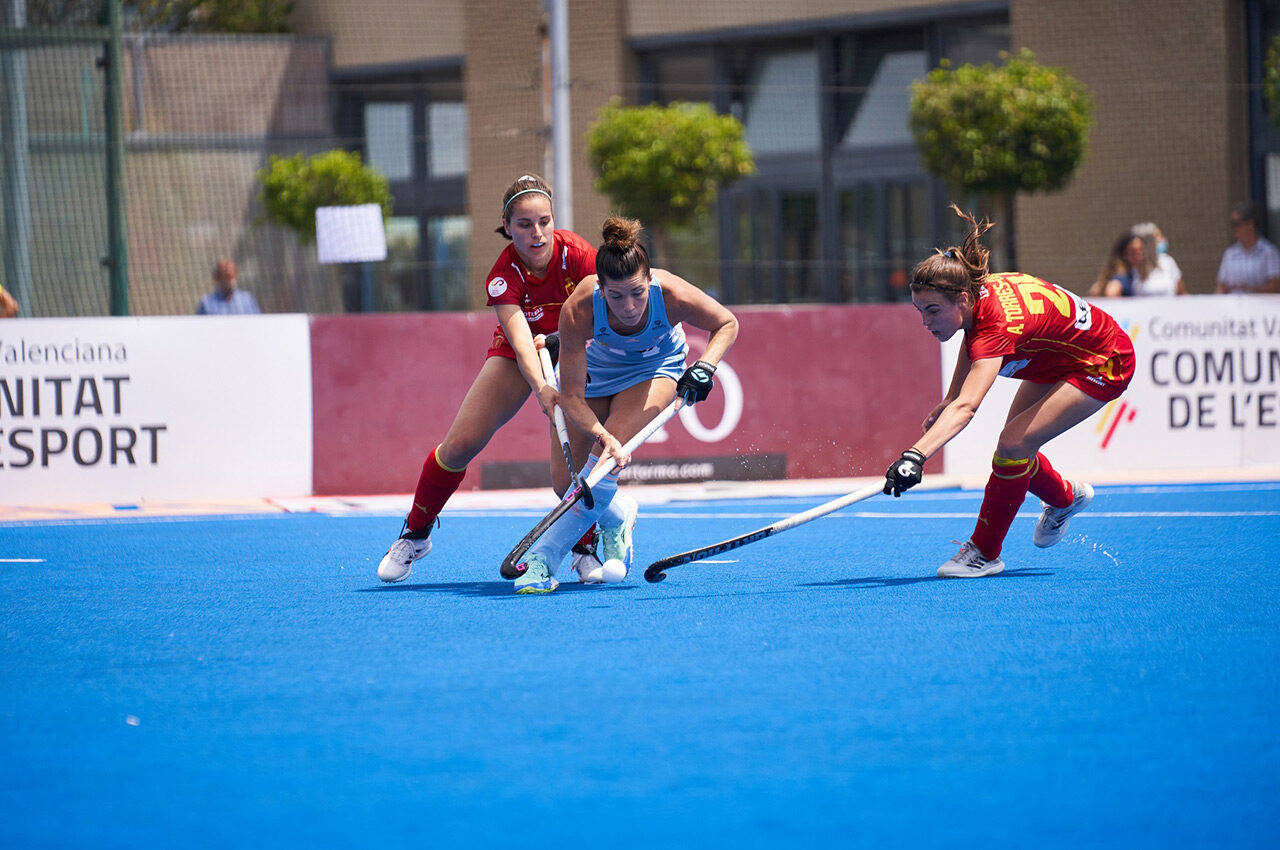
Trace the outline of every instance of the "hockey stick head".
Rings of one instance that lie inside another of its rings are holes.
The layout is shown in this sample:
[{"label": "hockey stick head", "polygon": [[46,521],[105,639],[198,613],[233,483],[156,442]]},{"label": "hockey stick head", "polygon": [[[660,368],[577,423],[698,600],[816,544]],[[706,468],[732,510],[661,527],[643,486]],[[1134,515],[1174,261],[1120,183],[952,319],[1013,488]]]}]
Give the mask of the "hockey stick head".
[{"label": "hockey stick head", "polygon": [[506,556],[500,567],[500,573],[504,579],[513,580],[519,577],[525,570],[524,555],[558,519],[570,510],[582,496],[582,487],[574,487],[567,491],[559,504],[524,536],[514,549]]},{"label": "hockey stick head", "polygon": [[656,562],[645,569],[644,577],[648,583],[657,583],[663,581],[666,577],[666,573],[660,569],[659,565]]}]

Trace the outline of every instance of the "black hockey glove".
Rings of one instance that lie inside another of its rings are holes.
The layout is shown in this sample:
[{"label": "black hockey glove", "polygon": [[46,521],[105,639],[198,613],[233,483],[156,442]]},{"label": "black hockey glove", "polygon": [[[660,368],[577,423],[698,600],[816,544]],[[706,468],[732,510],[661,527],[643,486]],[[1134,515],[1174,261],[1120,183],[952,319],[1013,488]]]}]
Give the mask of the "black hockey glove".
[{"label": "black hockey glove", "polygon": [[920,452],[913,448],[904,451],[900,459],[894,462],[887,470],[883,493],[887,494],[891,493],[898,498],[902,493],[921,482],[923,475],[923,465],[926,459]]},{"label": "black hockey glove", "polygon": [[683,397],[689,405],[706,399],[714,386],[712,377],[717,367],[700,360],[687,368],[677,384],[677,396]]}]

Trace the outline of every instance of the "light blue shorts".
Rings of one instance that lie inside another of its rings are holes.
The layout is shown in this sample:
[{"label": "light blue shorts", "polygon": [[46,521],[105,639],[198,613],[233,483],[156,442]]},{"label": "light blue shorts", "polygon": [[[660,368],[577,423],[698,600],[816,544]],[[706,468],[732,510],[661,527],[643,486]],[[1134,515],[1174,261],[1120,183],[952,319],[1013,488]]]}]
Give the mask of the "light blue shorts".
[{"label": "light blue shorts", "polygon": [[638,384],[660,377],[667,377],[677,382],[685,371],[686,345],[673,352],[664,353],[659,346],[653,354],[645,353],[640,355],[619,353],[593,342],[587,346],[587,382],[584,394],[586,398],[609,397]]}]

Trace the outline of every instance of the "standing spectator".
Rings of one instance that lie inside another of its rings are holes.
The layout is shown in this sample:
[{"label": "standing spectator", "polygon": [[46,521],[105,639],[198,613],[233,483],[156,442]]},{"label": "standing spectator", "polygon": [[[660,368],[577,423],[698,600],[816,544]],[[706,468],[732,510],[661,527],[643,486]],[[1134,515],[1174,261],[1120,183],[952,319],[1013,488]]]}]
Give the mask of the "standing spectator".
[{"label": "standing spectator", "polygon": [[18,315],[20,308],[18,303],[10,293],[0,284],[0,318],[12,318]]},{"label": "standing spectator", "polygon": [[196,312],[200,315],[256,314],[261,312],[253,293],[237,288],[237,267],[233,260],[222,258],[215,264],[212,275],[217,289],[202,297],[198,304]]},{"label": "standing spectator", "polygon": [[1218,273],[1215,293],[1247,293],[1280,292],[1280,249],[1258,234],[1256,208],[1252,203],[1243,202],[1232,206],[1230,221],[1236,242],[1224,251]]},{"label": "standing spectator", "polygon": [[1186,290],[1180,268],[1168,252],[1168,242],[1161,230],[1153,221],[1133,225],[1132,232],[1142,243],[1142,260],[1134,267],[1133,294],[1140,296],[1155,296],[1186,295]]},{"label": "standing spectator", "polygon": [[1133,295],[1135,267],[1142,261],[1142,241],[1131,230],[1127,230],[1116,239],[1103,267],[1098,277],[1088,291],[1090,296],[1115,297],[1127,297]]}]

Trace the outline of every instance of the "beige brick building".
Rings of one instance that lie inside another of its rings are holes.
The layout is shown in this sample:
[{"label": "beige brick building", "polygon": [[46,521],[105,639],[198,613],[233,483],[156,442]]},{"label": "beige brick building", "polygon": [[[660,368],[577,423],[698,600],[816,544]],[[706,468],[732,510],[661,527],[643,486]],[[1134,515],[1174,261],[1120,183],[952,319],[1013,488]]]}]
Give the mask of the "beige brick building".
[{"label": "beige brick building", "polygon": [[[569,0],[574,227],[591,240],[610,203],[594,192],[582,140],[599,107],[615,96],[633,102],[707,96],[744,119],[758,141],[759,176],[732,189],[738,212],[721,209],[718,227],[722,272],[741,278],[728,286],[736,300],[855,300],[893,294],[881,280],[945,237],[947,190],[923,175],[900,128],[876,134],[842,113],[842,87],[884,92],[865,119],[901,120],[905,90],[897,78],[910,69],[928,68],[950,48],[981,62],[1003,48],[1030,48],[1042,62],[1063,67],[1093,90],[1097,105],[1088,158],[1066,191],[1018,198],[1015,227],[1019,267],[1081,290],[1089,286],[1115,236],[1132,223],[1155,219],[1169,237],[1191,291],[1209,291],[1229,234],[1225,224],[1231,202],[1258,195],[1261,152],[1250,149],[1249,32],[1265,23],[1267,3],[1232,0],[1025,0],[962,2],[919,0],[806,0],[784,4],[740,0],[694,4],[672,0]],[[428,4],[382,0],[361,5],[358,13],[338,0],[299,3],[299,33],[331,38],[335,76],[357,69],[371,82],[382,66],[391,77],[407,68],[452,68],[459,78],[468,122],[465,212],[470,218],[469,305],[480,304],[479,277],[503,243],[491,232],[501,192],[518,171],[549,170],[545,5],[537,0],[453,0]],[[767,272],[745,284],[741,263],[812,263],[806,280]],[[792,115],[817,119],[814,128],[785,119],[784,100],[792,100]],[[870,263],[857,275],[840,266],[853,262]],[[751,122],[774,109],[773,127]],[[755,228],[750,238],[733,238],[744,227]]]},{"label": "beige brick building", "polygon": [[[787,4],[749,0],[568,0],[572,227],[593,242],[611,202],[594,191],[583,135],[612,97],[631,103],[705,100],[743,120],[759,171],[723,192],[714,215],[668,242],[660,261],[733,303],[877,301],[901,297],[907,268],[953,235],[952,200],[1000,218],[994,199],[961,198],[924,172],[906,126],[909,86],[945,57],[958,62],[995,61],[1002,50],[1030,48],[1043,63],[1062,67],[1090,88],[1096,104],[1087,158],[1064,192],[1019,196],[1012,226],[1019,268],[1081,291],[1089,288],[1113,240],[1134,222],[1158,221],[1193,293],[1211,291],[1222,250],[1229,244],[1228,207],[1249,199],[1266,209],[1266,230],[1280,231],[1280,143],[1261,86],[1267,48],[1280,30],[1280,0],[800,0]],[[301,0],[294,9],[294,38],[129,35],[125,53],[130,269],[134,313],[185,312],[208,283],[208,268],[219,253],[233,254],[266,310],[323,312],[477,308],[483,305],[481,278],[505,242],[495,234],[504,187],[526,170],[552,175],[547,0]],[[30,94],[32,220],[52,222],[33,250],[45,276],[31,285],[31,315],[90,315],[103,312],[101,219],[92,203],[71,200],[102,184],[93,134],[101,133],[100,84],[91,49],[33,51],[30,79],[46,87]],[[258,222],[255,173],[271,155],[336,147],[355,149],[390,179],[397,207],[388,227],[390,258],[360,280],[355,269],[317,268],[313,250]],[[67,140],[74,138],[84,165],[67,166]],[[68,230],[66,209],[85,219],[82,231]],[[997,244],[1011,223],[997,220]]]}]

